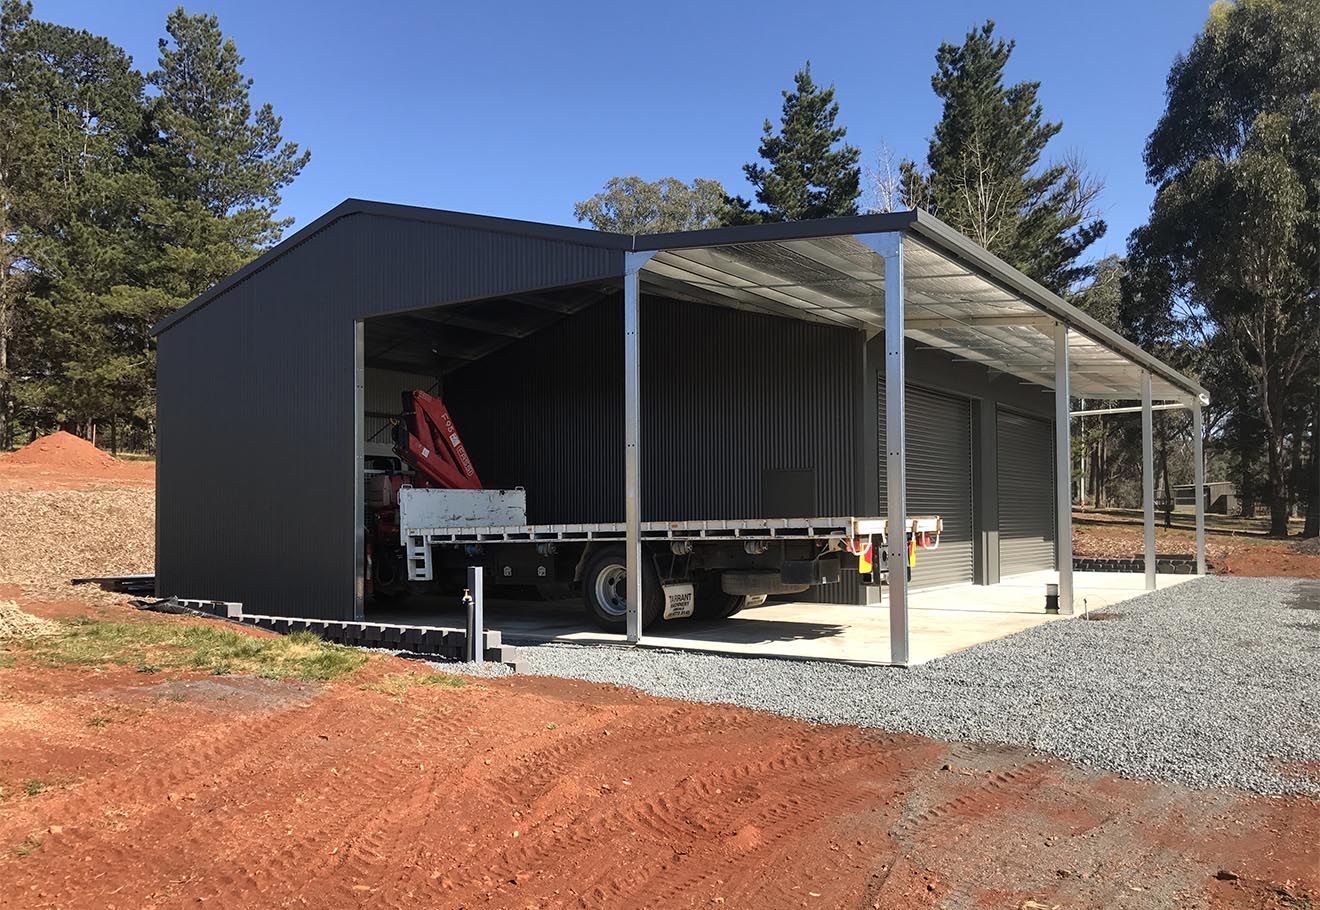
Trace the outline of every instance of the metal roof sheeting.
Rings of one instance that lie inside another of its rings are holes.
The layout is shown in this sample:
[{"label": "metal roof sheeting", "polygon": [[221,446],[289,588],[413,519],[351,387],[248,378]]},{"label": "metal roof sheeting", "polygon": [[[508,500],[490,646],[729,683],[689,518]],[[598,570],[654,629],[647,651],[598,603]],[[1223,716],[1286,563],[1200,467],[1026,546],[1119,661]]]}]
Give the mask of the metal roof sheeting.
[{"label": "metal roof sheeting", "polygon": [[576,246],[616,251],[655,251],[643,274],[647,283],[668,296],[834,325],[883,329],[884,266],[882,258],[855,239],[859,234],[905,233],[906,334],[918,341],[1048,388],[1052,386],[1053,342],[1045,319],[1070,325],[1070,377],[1074,395],[1117,399],[1138,398],[1142,370],[1151,370],[1155,397],[1165,400],[1209,399],[1200,386],[925,212],[902,212],[636,236],[350,199],[155,326],[153,333],[163,333],[338,220],[355,213],[426,222],[475,231],[559,241]]}]

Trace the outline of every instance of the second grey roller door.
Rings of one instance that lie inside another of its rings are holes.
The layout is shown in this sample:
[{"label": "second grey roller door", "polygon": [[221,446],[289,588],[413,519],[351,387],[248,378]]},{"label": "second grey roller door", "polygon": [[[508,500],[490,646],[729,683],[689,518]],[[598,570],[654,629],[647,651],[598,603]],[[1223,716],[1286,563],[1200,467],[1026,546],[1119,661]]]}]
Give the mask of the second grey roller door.
[{"label": "second grey roller door", "polygon": [[1051,423],[1000,409],[997,414],[1000,573],[1005,576],[1052,569],[1055,565],[1053,427]]},{"label": "second grey roller door", "polygon": [[[971,401],[908,386],[906,399],[907,509],[909,515],[939,514],[945,522],[939,549],[918,551],[911,582],[915,588],[974,582],[974,555]],[[885,390],[882,378],[878,384],[881,515],[886,507],[885,470]]]}]

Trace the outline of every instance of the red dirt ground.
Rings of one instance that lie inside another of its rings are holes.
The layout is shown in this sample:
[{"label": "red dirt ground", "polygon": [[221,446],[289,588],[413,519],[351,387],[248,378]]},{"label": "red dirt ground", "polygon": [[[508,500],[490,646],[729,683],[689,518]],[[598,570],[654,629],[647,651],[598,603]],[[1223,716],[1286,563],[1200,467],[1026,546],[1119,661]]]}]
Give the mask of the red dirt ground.
[{"label": "red dirt ground", "polygon": [[1320,579],[1320,556],[1300,553],[1287,546],[1267,546],[1259,545],[1245,548],[1230,553],[1218,570],[1218,574],[1261,577],[1270,576],[1281,576]]},{"label": "red dirt ground", "polygon": [[[473,908],[1008,908],[1273,908],[1291,910],[1320,906],[1320,803],[1115,779],[1014,748],[949,744],[878,731],[815,726],[741,709],[664,700],[613,686],[527,677],[475,682],[458,689],[419,687],[394,696],[360,687],[411,665],[397,658],[377,657],[352,676],[325,685],[191,674],[38,667],[20,654],[0,670],[0,908]],[[126,621],[179,623],[198,620],[140,613],[118,603],[41,602],[20,586],[0,584],[0,595],[47,619],[87,614]]]},{"label": "red dirt ground", "polygon": [[0,490],[51,489],[90,489],[107,485],[154,486],[155,462],[119,460],[84,440],[62,430],[40,438],[13,453],[0,453]]},{"label": "red dirt ground", "polygon": [[[1207,536],[1207,555],[1210,571],[1215,574],[1257,577],[1287,577],[1320,578],[1320,553],[1302,552],[1296,538],[1285,540],[1211,532]],[[1095,518],[1084,514],[1075,515],[1074,555],[1110,558],[1140,558],[1144,551],[1143,532],[1140,524],[1133,522],[1095,524]],[[1195,545],[1192,533],[1184,530],[1159,527],[1156,532],[1157,554],[1192,555]]]}]

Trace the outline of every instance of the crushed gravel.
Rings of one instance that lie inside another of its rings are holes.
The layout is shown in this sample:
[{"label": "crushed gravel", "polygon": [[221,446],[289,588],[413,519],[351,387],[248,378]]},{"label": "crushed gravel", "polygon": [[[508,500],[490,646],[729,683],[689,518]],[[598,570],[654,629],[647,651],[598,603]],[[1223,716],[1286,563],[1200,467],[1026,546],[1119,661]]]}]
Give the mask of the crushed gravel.
[{"label": "crushed gravel", "polygon": [[1262,793],[1320,793],[1320,782],[1297,771],[1297,764],[1320,762],[1320,583],[1286,579],[1210,577],[1126,601],[1114,619],[1050,623],[907,670],[822,663],[724,657],[687,652],[553,645],[525,647],[529,673],[628,685],[658,695],[704,702],[731,703],[815,722],[885,728],[946,740],[1014,744],[1053,754],[1079,765],[1133,777],[1175,781],[1195,788],[1232,787]]}]

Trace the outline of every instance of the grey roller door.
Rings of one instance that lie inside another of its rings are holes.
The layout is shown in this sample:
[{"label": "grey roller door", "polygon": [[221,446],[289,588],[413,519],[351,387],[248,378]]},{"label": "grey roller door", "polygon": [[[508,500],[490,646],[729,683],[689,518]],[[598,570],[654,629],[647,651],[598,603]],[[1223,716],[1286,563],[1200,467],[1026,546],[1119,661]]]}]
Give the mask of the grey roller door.
[{"label": "grey roller door", "polygon": [[[974,582],[974,548],[972,466],[972,409],[970,400],[908,386],[906,399],[907,509],[909,515],[940,515],[945,522],[940,544],[936,550],[919,550],[911,581],[913,588]],[[887,493],[885,485],[885,390],[882,377],[878,384],[881,515],[887,507]]]},{"label": "grey roller door", "polygon": [[1004,576],[1053,569],[1055,565],[1055,544],[1053,430],[1050,422],[1001,410],[997,412],[1000,574]]}]

